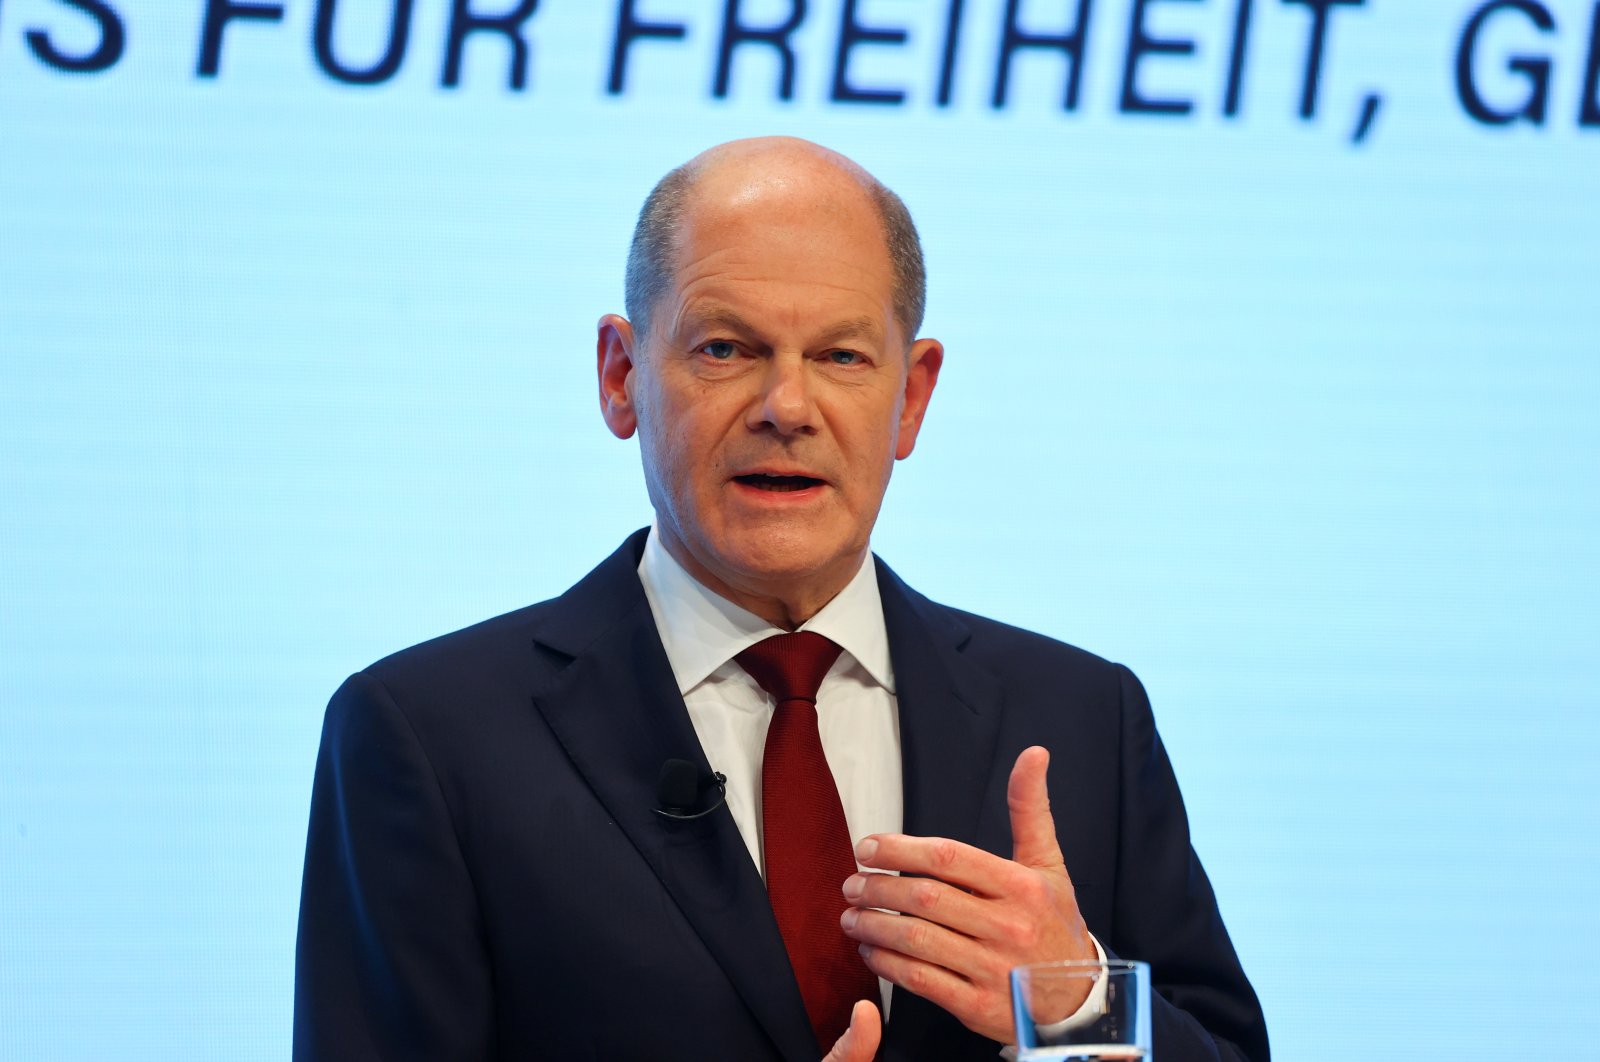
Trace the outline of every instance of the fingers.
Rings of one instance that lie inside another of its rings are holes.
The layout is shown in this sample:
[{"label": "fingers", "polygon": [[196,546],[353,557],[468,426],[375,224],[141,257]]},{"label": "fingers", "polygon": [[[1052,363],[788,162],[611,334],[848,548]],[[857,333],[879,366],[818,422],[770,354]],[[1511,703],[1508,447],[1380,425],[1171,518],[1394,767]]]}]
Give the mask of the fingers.
[{"label": "fingers", "polygon": [[1039,869],[1065,870],[1050,806],[1046,782],[1049,754],[1042,746],[1032,746],[1019,755],[1010,776],[1007,793],[1014,847],[1013,859],[1018,863]]},{"label": "fingers", "polygon": [[1027,868],[989,852],[948,838],[918,837],[901,834],[878,834],[863,839],[856,847],[856,859],[863,866],[875,870],[896,871],[939,880],[980,895],[990,897],[1008,894],[1027,873]]},{"label": "fingers", "polygon": [[1013,838],[1013,860],[1005,860],[985,851],[949,839],[912,837],[899,834],[883,834],[866,837],[856,847],[856,858],[863,867],[932,877],[989,897],[1008,894],[1019,882],[1019,870],[1030,869],[1051,871],[1070,881],[1058,842],[1046,784],[1049,754],[1043,747],[1033,746],[1021,752],[1011,772],[1007,793]]},{"label": "fingers", "polygon": [[876,909],[915,916],[924,921],[946,927],[967,937],[983,940],[1012,939],[1020,935],[1016,920],[1008,908],[992,903],[959,888],[927,877],[904,877],[886,874],[856,874],[845,880],[843,895],[852,909]]},{"label": "fingers", "polygon": [[1011,1040],[1013,1028],[1008,991],[995,991],[987,986],[976,984],[944,968],[886,948],[867,946],[862,948],[863,960],[873,973],[930,1002],[953,1015],[969,1028],[991,1039],[1003,1042]]},{"label": "fingers", "polygon": [[821,1062],[872,1062],[881,1039],[881,1017],[876,1006],[868,1000],[859,1000],[854,1005],[849,1026]]},{"label": "fingers", "polygon": [[[1004,950],[930,919],[939,918],[967,926],[990,925],[1010,915],[1006,904],[973,896],[942,882],[877,874],[855,875],[847,879],[845,895],[851,905],[840,917],[845,934],[858,942],[866,966],[874,973],[948,1011],[972,1029],[995,1038],[1007,1036],[1008,994],[1002,990],[1011,964]],[[868,904],[893,911],[918,910],[922,916],[863,909]]]},{"label": "fingers", "polygon": [[991,976],[996,972],[991,960],[996,954],[980,942],[942,926],[919,918],[909,918],[877,911],[848,908],[841,917],[841,925],[847,936],[868,948],[886,949],[932,965],[969,979]]},{"label": "fingers", "polygon": [[1007,980],[1011,967],[1065,943],[1051,890],[1035,873],[1016,894],[1004,900],[981,899],[936,881],[879,875],[857,875],[848,880],[844,894],[851,905],[841,914],[840,924],[848,937],[870,947],[885,949],[945,969],[966,980],[981,984]]}]

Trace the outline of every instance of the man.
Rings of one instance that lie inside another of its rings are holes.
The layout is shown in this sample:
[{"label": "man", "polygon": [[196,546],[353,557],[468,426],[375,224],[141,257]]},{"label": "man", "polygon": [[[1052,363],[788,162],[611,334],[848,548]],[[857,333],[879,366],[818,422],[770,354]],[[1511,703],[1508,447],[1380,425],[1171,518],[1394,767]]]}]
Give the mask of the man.
[{"label": "man", "polygon": [[[618,437],[638,435],[655,520],[564,596],[400,653],[351,678],[330,703],[314,789],[297,960],[295,1055],[301,1060],[598,1058],[701,1059],[993,1059],[1011,1034],[1007,971],[1022,962],[1115,955],[1153,964],[1155,1053],[1162,1061],[1268,1058],[1264,1025],[1189,842],[1182,804],[1140,686],[1129,672],[1067,646],[926,601],[870,556],[869,539],[895,461],[910,456],[943,363],[940,343],[919,338],[924,284],[916,233],[900,201],[849,160],[801,140],[761,139],[716,147],[666,177],[645,205],[629,259],[628,316],[601,319],[597,359],[602,416]],[[707,784],[669,795],[662,763],[676,759],[727,775],[725,801]]]}]

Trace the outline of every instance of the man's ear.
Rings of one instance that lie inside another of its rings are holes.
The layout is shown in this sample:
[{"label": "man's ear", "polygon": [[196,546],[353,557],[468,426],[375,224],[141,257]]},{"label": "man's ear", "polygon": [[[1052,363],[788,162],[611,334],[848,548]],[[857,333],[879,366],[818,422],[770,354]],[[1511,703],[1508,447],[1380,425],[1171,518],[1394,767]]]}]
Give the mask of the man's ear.
[{"label": "man's ear", "polygon": [[908,358],[908,367],[895,454],[897,459],[906,459],[912,452],[942,365],[944,347],[936,339],[920,339],[914,343]]},{"label": "man's ear", "polygon": [[598,322],[597,355],[597,372],[602,415],[608,427],[618,438],[628,439],[636,432],[638,417],[632,394],[631,378],[635,368],[635,339],[631,323],[617,314],[607,314]]}]

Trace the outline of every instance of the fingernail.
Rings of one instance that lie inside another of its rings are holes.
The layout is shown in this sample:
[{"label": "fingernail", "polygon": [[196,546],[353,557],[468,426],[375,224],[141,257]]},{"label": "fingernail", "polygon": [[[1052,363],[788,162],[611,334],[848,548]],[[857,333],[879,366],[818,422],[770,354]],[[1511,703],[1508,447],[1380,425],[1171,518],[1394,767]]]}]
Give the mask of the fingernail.
[{"label": "fingernail", "polygon": [[878,850],[879,843],[875,838],[869,837],[859,842],[855,849],[858,862],[869,865]]},{"label": "fingernail", "polygon": [[863,943],[858,946],[858,954],[860,954],[863,959],[868,959],[872,956],[873,949],[870,945]]},{"label": "fingernail", "polygon": [[845,879],[843,886],[843,894],[847,899],[854,900],[860,897],[864,891],[866,882],[864,876],[856,874]]},{"label": "fingernail", "polygon": [[845,910],[841,916],[840,923],[843,928],[847,931],[852,930],[855,926],[859,918],[859,911],[852,907]]}]

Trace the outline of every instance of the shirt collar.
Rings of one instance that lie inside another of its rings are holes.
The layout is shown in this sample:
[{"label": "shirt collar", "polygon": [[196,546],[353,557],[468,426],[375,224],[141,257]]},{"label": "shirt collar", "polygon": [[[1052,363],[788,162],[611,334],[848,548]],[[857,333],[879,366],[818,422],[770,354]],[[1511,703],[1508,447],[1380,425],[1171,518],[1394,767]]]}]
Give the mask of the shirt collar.
[{"label": "shirt collar", "polygon": [[[745,649],[767,637],[785,632],[709,589],[692,577],[662,545],[653,524],[637,571],[681,694],[686,694]],[[874,564],[870,552],[849,584],[799,629],[814,631],[834,641],[889,693],[894,694],[894,678]]]}]

